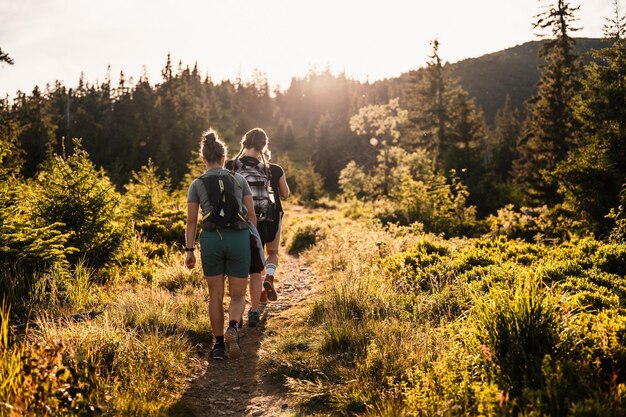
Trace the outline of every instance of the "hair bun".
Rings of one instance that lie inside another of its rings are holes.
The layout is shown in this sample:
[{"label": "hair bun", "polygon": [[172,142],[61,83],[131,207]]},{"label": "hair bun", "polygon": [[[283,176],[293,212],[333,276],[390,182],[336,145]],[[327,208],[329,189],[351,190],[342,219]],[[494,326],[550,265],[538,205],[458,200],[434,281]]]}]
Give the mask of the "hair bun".
[{"label": "hair bun", "polygon": [[204,136],[204,142],[207,146],[216,142],[217,138],[214,132],[211,131],[211,132],[206,133]]}]

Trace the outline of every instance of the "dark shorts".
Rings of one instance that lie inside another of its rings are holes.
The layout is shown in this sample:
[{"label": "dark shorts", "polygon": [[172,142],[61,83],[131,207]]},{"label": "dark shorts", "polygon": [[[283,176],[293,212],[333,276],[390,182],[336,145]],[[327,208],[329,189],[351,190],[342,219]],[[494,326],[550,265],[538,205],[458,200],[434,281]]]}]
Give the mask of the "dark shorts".
[{"label": "dark shorts", "polygon": [[238,231],[230,229],[221,229],[219,234],[215,231],[210,232],[203,230],[200,235],[201,257],[202,267],[204,276],[212,276],[225,274],[230,277],[247,278],[249,267],[251,263],[250,234],[249,230]]},{"label": "dark shorts", "polygon": [[[282,219],[282,213],[281,213],[278,221],[273,222],[259,221],[257,223],[257,229],[259,233],[263,246],[265,247],[266,243],[271,242],[275,240],[280,227],[280,223]],[[249,273],[260,273],[261,271],[251,265]]]}]

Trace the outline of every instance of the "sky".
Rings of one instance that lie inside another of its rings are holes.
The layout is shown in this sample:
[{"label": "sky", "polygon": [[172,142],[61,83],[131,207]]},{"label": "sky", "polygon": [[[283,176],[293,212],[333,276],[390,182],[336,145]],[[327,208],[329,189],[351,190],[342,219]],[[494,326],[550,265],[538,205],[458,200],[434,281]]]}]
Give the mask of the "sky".
[{"label": "sky", "polygon": [[[179,61],[192,67],[196,62],[201,72],[216,82],[226,79],[250,80],[255,68],[266,74],[271,87],[288,88],[292,76],[303,77],[309,70],[329,68],[335,73],[344,72],[348,77],[371,81],[392,77],[424,65],[430,51],[429,41],[439,39],[441,58],[450,62],[498,51],[539,38],[531,26],[535,15],[541,11],[543,0],[163,0],[0,0],[0,48],[16,61],[14,65],[0,64],[0,97],[13,96],[18,91],[30,92],[37,84],[41,87],[60,79],[68,87],[77,86],[81,72],[88,83],[103,82],[109,65],[113,83],[118,80],[120,71],[136,80],[145,72],[153,85],[161,81],[160,73],[170,52],[176,70]],[[578,13],[579,37],[601,37],[605,18],[612,14],[612,0],[578,0],[571,3],[582,6]]]}]

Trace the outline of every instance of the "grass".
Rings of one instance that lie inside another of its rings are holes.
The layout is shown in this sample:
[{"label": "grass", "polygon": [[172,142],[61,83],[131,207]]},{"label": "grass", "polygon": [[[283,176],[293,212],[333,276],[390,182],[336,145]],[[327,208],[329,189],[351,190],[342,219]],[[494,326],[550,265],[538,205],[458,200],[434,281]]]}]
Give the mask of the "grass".
[{"label": "grass", "polygon": [[[423,233],[418,225],[403,227],[383,224],[362,216],[344,216],[341,209],[290,208],[283,235],[287,248],[294,248],[302,263],[313,266],[319,294],[289,310],[289,327],[280,320],[267,321],[265,331],[269,337],[261,364],[300,402],[296,415],[427,416],[558,416],[626,416],[626,246],[586,238],[557,245],[531,244],[504,238],[447,240]],[[32,298],[12,312],[5,304],[0,310],[0,415],[83,415],[160,416],[169,411],[182,391],[186,377],[198,368],[201,349],[210,339],[206,288],[200,273],[183,268],[181,255],[165,248],[162,256],[149,258],[147,243],[136,239],[126,272],[120,268],[117,278],[102,284],[94,272],[80,263],[72,270],[53,269],[33,279]],[[104,315],[82,322],[54,321],[49,318],[94,308],[103,309]],[[19,338],[12,337],[9,329],[15,318],[37,320],[38,326]],[[17,283],[20,274],[9,271]]]},{"label": "grass", "polygon": [[314,244],[300,252],[301,260],[312,264],[324,288],[320,297],[305,308],[295,325],[282,332],[270,344],[269,368],[300,401],[301,409],[326,415],[399,416],[540,416],[623,415],[626,411],[626,309],[626,246],[587,238],[556,245],[527,243],[503,238],[444,240],[413,227],[383,226],[362,216],[345,217],[335,210],[299,212],[290,222],[295,225],[324,225]]},{"label": "grass", "polygon": [[[199,272],[183,268],[181,255],[170,253],[152,263],[150,274],[143,277],[130,274],[127,279],[122,275],[104,285],[97,283],[93,272],[80,263],[70,271],[52,271],[34,281],[41,289],[41,297],[31,298],[29,316],[12,316],[28,318],[37,324],[19,338],[12,338],[10,328],[10,310],[5,306],[0,311],[0,416],[27,415],[49,415],[162,416],[183,391],[186,378],[199,367],[200,346],[209,342],[211,335],[206,301],[207,291]],[[50,320],[55,317],[96,308],[105,312],[101,316],[85,321]]]}]

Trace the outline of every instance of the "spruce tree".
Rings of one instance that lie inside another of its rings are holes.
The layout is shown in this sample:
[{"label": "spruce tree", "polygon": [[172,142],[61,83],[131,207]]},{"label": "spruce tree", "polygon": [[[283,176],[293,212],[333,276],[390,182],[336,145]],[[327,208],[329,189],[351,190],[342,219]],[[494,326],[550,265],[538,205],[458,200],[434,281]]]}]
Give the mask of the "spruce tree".
[{"label": "spruce tree", "polygon": [[412,81],[410,95],[408,100],[409,120],[411,127],[410,139],[413,144],[430,152],[435,166],[440,166],[440,153],[445,152],[446,142],[446,126],[448,119],[447,111],[449,98],[448,91],[450,83],[439,55],[439,41],[435,39],[431,42],[432,53],[429,57],[426,68],[415,73]]},{"label": "spruce tree", "polygon": [[493,167],[498,176],[504,180],[510,178],[512,165],[517,156],[516,151],[516,144],[521,131],[521,127],[519,119],[519,111],[511,106],[510,95],[507,95],[503,107],[496,112],[492,137],[493,157]]},{"label": "spruce tree", "polygon": [[613,221],[605,216],[620,204],[619,194],[626,182],[626,17],[620,13],[617,1],[614,1],[614,17],[607,19],[604,35],[609,46],[593,52],[595,60],[586,66],[584,76],[581,81],[582,91],[576,98],[574,110],[581,127],[578,139],[579,147],[572,152],[566,161],[562,162],[556,172],[560,181],[560,189],[569,207],[597,233],[603,235],[609,232]]},{"label": "spruce tree", "polygon": [[547,41],[540,50],[540,57],[546,61],[542,68],[537,95],[528,102],[528,116],[524,124],[523,133],[518,144],[519,158],[514,162],[513,173],[516,181],[525,192],[528,203],[537,205],[544,204],[554,205],[560,201],[557,192],[557,183],[553,172],[559,162],[564,160],[572,145],[576,124],[573,113],[574,97],[578,89],[579,61],[573,50],[575,43],[570,33],[579,29],[572,26],[575,19],[575,13],[580,7],[572,7],[568,0],[556,0],[537,16],[534,28],[551,30],[553,38]]},{"label": "spruce tree", "polygon": [[13,59],[5,52],[0,47],[0,63],[2,62],[6,63],[10,65],[13,65],[14,63]]},{"label": "spruce tree", "polygon": [[22,166],[22,172],[27,176],[32,176],[35,172],[38,166],[51,154],[56,141],[56,133],[57,127],[54,123],[53,116],[53,110],[47,96],[36,86],[29,97],[23,93],[18,93],[12,109],[14,119],[21,128],[16,145],[26,153],[24,166]]},{"label": "spruce tree", "polygon": [[459,172],[469,171],[467,175],[461,177],[478,177],[484,165],[484,161],[488,156],[486,152],[486,124],[482,110],[476,104],[475,99],[471,98],[465,90],[458,88],[452,92],[448,106],[448,122],[445,152],[442,156],[442,164],[447,172],[452,168]]}]

